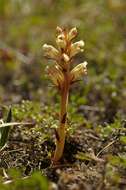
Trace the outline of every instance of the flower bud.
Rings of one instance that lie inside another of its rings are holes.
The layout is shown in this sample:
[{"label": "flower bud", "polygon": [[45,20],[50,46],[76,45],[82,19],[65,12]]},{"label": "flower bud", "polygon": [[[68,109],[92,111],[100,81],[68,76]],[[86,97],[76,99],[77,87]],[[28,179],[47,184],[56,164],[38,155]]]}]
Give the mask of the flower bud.
[{"label": "flower bud", "polygon": [[72,28],[68,34],[68,40],[70,41],[76,37],[77,35],[77,28],[75,27],[73,28]]},{"label": "flower bud", "polygon": [[83,49],[82,49],[84,46],[84,42],[85,41],[81,40],[77,42],[76,42],[71,45],[70,53],[70,57],[72,57],[76,55],[77,53],[82,52],[83,52]]},{"label": "flower bud", "polygon": [[70,76],[71,82],[75,81],[84,74],[88,73],[87,72],[87,67],[86,67],[88,63],[86,61],[84,62],[79,64],[70,72]]},{"label": "flower bud", "polygon": [[65,62],[69,62],[70,59],[68,55],[64,53],[63,55],[63,59]]},{"label": "flower bud", "polygon": [[46,57],[53,59],[57,59],[57,58],[59,55],[59,51],[51,45],[44,44],[43,46],[43,50]]},{"label": "flower bud", "polygon": [[56,41],[57,44],[60,49],[65,49],[66,45],[65,35],[63,34],[59,35],[58,34]]},{"label": "flower bud", "polygon": [[57,26],[56,30],[57,34],[61,34],[63,31],[61,27]]},{"label": "flower bud", "polygon": [[46,72],[47,70],[48,75],[52,81],[56,86],[61,86],[64,81],[64,76],[61,70],[60,69],[57,65],[50,67],[46,67]]}]

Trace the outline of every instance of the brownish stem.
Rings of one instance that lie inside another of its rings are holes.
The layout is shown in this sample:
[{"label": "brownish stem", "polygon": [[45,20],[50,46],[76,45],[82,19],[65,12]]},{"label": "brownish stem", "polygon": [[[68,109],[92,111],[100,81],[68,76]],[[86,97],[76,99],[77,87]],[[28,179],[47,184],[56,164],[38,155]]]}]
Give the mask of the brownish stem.
[{"label": "brownish stem", "polygon": [[64,75],[65,79],[61,93],[61,106],[60,121],[60,125],[58,129],[57,130],[56,147],[53,159],[53,163],[54,163],[58,162],[61,158],[64,150],[65,139],[66,135],[66,127],[67,111],[68,104],[69,88],[69,82],[68,73],[67,71]]}]

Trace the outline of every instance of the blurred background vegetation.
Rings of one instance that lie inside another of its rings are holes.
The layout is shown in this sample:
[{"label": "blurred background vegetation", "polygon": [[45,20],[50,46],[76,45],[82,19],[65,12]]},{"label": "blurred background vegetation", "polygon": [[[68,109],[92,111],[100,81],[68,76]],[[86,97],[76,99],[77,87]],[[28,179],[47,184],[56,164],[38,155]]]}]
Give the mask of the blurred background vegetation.
[{"label": "blurred background vegetation", "polygon": [[44,70],[47,63],[43,56],[42,49],[43,42],[54,44],[55,34],[55,29],[57,25],[69,28],[76,26],[79,31],[78,39],[83,39],[85,42],[85,52],[77,57],[76,56],[75,63],[84,60],[88,60],[88,76],[71,90],[71,113],[80,112],[85,118],[93,123],[98,122],[113,122],[114,117],[119,117],[124,118],[126,110],[126,88],[126,52],[126,4],[125,0],[96,0],[74,0],[70,1],[64,0],[38,0],[34,1],[28,0],[0,0],[0,99],[1,103],[6,105],[20,103],[22,99],[42,102],[45,104],[50,104],[55,106],[54,102],[57,102],[56,90],[51,91],[54,87],[50,86]]},{"label": "blurred background vegetation", "polygon": [[[57,91],[52,85],[45,74],[45,68],[48,61],[43,57],[42,46],[45,42],[55,45],[55,28],[58,26],[69,28],[77,26],[79,33],[77,38],[85,41],[85,50],[83,54],[78,55],[75,59],[75,64],[86,60],[88,63],[88,75],[72,87],[71,91],[69,111],[69,125],[72,126],[71,130],[78,125],[84,124],[88,127],[94,127],[98,126],[97,130],[100,130],[101,138],[105,138],[109,134],[115,129],[125,125],[126,105],[126,0],[121,0],[39,0],[0,0],[0,118],[2,114],[3,107],[12,105],[13,111],[13,117],[15,121],[34,120],[38,123],[37,128],[32,130],[30,135],[36,137],[42,137],[38,141],[43,141],[41,132],[46,139],[49,126],[55,127],[58,121],[59,99]],[[22,139],[32,138],[28,134],[25,128],[21,129]],[[16,182],[15,189],[20,186],[20,182]],[[38,175],[39,181],[40,174],[34,174],[33,179]],[[31,188],[29,180],[27,189]],[[125,137],[121,140],[125,143],[126,139]],[[16,133],[14,129],[12,135]],[[107,125],[106,129],[102,127]],[[40,190],[42,188],[40,182]],[[46,127],[43,130],[42,126]]]}]

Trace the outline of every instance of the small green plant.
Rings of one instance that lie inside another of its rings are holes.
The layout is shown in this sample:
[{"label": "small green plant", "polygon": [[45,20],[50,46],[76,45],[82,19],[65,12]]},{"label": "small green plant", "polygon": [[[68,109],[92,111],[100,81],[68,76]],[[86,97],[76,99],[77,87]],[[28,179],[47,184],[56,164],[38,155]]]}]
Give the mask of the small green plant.
[{"label": "small green plant", "polygon": [[77,36],[77,30],[76,28],[72,28],[72,29],[68,31],[68,30],[57,27],[57,31],[56,42],[58,48],[57,49],[51,45],[44,44],[43,46],[44,56],[48,58],[54,60],[54,64],[51,66],[47,66],[46,70],[49,77],[57,88],[60,94],[61,98],[61,104],[60,119],[59,117],[60,122],[59,126],[56,131],[56,147],[53,159],[53,163],[54,163],[58,162],[61,158],[63,153],[65,141],[66,133],[67,113],[68,103],[69,91],[72,84],[77,81],[80,76],[87,73],[87,68],[86,70],[87,63],[86,61],[82,63],[79,64],[73,68],[72,69],[73,57],[80,52],[83,52],[84,42],[83,40],[73,43],[73,39]]},{"label": "small green plant", "polygon": [[47,179],[47,178],[44,177],[39,171],[35,171],[31,176],[27,177],[25,177],[21,178],[20,175],[19,170],[11,170],[13,171],[9,171],[9,175],[10,179],[6,181],[3,182],[3,179],[1,184],[0,182],[0,189],[3,190],[48,190],[49,188],[49,183]]},{"label": "small green plant", "polygon": [[3,150],[7,143],[9,137],[9,133],[11,129],[12,126],[26,125],[30,125],[33,123],[25,122],[11,122],[12,120],[12,109],[10,108],[7,115],[6,121],[3,120],[5,119],[1,119],[0,122],[0,150]]}]

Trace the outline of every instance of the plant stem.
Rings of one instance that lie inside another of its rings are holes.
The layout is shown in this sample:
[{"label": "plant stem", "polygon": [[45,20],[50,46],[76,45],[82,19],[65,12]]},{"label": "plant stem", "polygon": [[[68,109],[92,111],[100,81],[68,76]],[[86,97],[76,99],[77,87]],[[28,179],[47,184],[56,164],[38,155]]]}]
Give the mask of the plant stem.
[{"label": "plant stem", "polygon": [[61,158],[64,150],[65,139],[66,135],[66,128],[67,112],[68,103],[69,89],[69,80],[68,75],[69,77],[69,71],[68,71],[64,73],[64,78],[65,78],[63,86],[61,93],[61,106],[60,121],[60,125],[58,129],[57,130],[56,147],[54,155],[53,160],[54,163],[58,162]]}]

